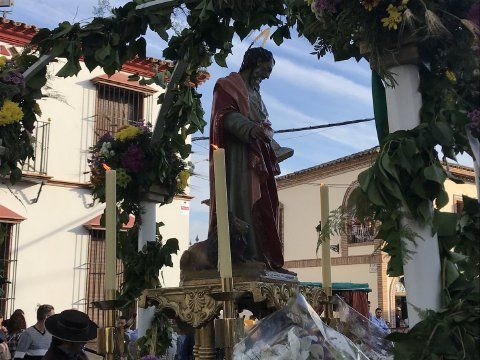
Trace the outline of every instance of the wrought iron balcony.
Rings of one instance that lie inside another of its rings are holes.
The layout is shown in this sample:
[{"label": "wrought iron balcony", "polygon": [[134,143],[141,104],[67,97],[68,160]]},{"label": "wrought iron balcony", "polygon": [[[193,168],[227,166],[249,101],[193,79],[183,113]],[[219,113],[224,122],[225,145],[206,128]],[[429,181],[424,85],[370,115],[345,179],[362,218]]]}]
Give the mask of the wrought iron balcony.
[{"label": "wrought iron balcony", "polygon": [[32,135],[33,139],[34,157],[28,160],[23,164],[22,169],[25,172],[33,173],[43,175],[47,175],[48,152],[49,146],[50,124],[50,120],[46,122],[44,121],[37,121],[35,128]]}]

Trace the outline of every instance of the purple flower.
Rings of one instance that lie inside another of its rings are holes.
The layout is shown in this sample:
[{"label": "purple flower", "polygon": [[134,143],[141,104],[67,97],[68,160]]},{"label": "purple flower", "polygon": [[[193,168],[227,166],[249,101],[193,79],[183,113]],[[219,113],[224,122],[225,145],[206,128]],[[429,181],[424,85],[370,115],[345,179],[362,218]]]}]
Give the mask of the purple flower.
[{"label": "purple flower", "polygon": [[122,163],[125,168],[130,171],[134,173],[138,173],[144,169],[145,165],[145,154],[141,148],[135,144],[131,144],[127,150],[124,154],[122,158]]},{"label": "purple flower", "polygon": [[25,82],[22,73],[21,73],[17,71],[11,71],[11,72],[4,76],[1,80],[5,83],[12,83],[16,85],[20,85],[23,87],[25,86]]},{"label": "purple flower", "polygon": [[323,12],[327,12],[336,13],[336,4],[339,2],[335,0],[314,0],[313,5],[316,11],[315,12],[319,14]]},{"label": "purple flower", "polygon": [[471,132],[474,137],[480,137],[480,108],[478,108],[469,113],[468,115],[471,119],[471,123],[468,125]]},{"label": "purple flower", "polygon": [[141,120],[137,121],[131,121],[130,124],[141,129],[143,133],[144,132],[151,132],[151,130],[152,124],[149,122],[145,122],[144,120]]},{"label": "purple flower", "polygon": [[471,21],[478,27],[480,27],[480,1],[476,1],[471,7],[468,13],[467,18],[467,19]]},{"label": "purple flower", "polygon": [[107,132],[103,134],[100,138],[98,142],[101,143],[105,142],[109,142],[114,139],[112,135],[108,132]]}]

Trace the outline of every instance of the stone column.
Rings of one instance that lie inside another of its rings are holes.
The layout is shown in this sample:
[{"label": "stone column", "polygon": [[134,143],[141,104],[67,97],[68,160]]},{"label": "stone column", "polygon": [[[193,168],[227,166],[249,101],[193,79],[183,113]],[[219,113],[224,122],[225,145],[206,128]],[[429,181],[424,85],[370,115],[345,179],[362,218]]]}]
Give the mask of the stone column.
[{"label": "stone column", "polygon": [[[441,303],[441,269],[437,236],[432,236],[431,228],[420,224],[410,218],[406,217],[401,221],[403,226],[407,226],[420,236],[416,239],[417,247],[410,241],[404,239],[406,249],[414,252],[404,266],[405,283],[407,294],[409,323],[410,327],[421,321],[414,306],[424,310],[428,309],[439,310]],[[394,88],[386,87],[386,95],[388,114],[389,132],[412,129],[420,124],[420,109],[422,105],[422,97],[418,90],[420,81],[419,73],[417,65],[408,64],[391,67],[390,71],[395,74],[396,84]]]}]

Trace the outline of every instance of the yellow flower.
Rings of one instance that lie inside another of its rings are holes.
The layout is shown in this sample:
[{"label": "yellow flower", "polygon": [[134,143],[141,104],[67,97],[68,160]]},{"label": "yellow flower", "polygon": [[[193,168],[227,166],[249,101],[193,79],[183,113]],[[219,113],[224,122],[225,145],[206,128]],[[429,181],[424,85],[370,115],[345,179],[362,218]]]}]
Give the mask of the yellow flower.
[{"label": "yellow flower", "polygon": [[13,102],[10,100],[6,99],[3,104],[3,105],[0,110],[0,126],[11,124],[20,121],[23,117],[23,112],[17,103]]},{"label": "yellow flower", "polygon": [[120,129],[116,134],[116,139],[120,140],[121,141],[125,141],[129,139],[132,139],[139,135],[141,131],[141,129],[137,127],[132,125],[128,125]]},{"label": "yellow flower", "polygon": [[182,192],[186,188],[188,184],[188,180],[190,176],[190,172],[186,170],[182,170],[179,175],[178,182],[178,186]]},{"label": "yellow flower", "polygon": [[454,72],[450,70],[446,70],[445,73],[446,78],[451,82],[454,83],[456,83],[457,79],[455,74]]},{"label": "yellow flower", "polygon": [[7,59],[5,56],[1,56],[0,59],[0,68],[2,68],[6,65]]},{"label": "yellow flower", "polygon": [[387,27],[389,30],[394,29],[396,30],[398,26],[402,19],[401,13],[397,7],[390,4],[387,9],[389,16],[381,19],[382,23],[383,23],[383,27]]}]

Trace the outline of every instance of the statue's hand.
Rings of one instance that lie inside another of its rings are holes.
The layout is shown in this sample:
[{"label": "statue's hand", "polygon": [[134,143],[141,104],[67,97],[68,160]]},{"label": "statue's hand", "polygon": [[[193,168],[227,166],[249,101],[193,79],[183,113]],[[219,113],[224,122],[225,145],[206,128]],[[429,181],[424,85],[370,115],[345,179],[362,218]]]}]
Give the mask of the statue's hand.
[{"label": "statue's hand", "polygon": [[260,126],[256,125],[251,129],[250,134],[250,136],[255,140],[265,140],[263,141],[269,140],[269,137],[264,128]]}]

